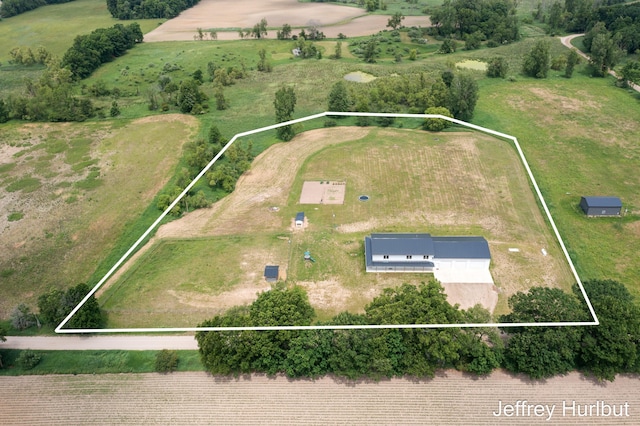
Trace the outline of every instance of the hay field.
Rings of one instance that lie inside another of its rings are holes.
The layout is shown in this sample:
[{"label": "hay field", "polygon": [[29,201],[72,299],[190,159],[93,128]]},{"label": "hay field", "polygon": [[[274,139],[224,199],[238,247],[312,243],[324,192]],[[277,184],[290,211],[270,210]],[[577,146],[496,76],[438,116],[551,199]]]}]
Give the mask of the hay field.
[{"label": "hay field", "polygon": [[[404,274],[365,274],[362,241],[365,235],[372,232],[430,232],[436,235],[483,235],[488,239],[494,259],[492,273],[502,298],[535,285],[569,287],[573,281],[565,262],[538,209],[517,156],[507,142],[471,132],[433,134],[421,131],[351,128],[306,131],[287,144],[278,144],[266,151],[257,159],[249,173],[239,181],[235,192],[209,209],[197,211],[162,227],[157,234],[157,242],[170,237],[174,255],[158,252],[158,242],[135,265],[104,295],[111,322],[120,326],[159,326],[147,318],[164,316],[163,326],[193,326],[204,318],[186,308],[194,300],[205,303],[213,311],[233,306],[228,304],[233,298],[215,299],[220,288],[241,293],[250,287],[255,292],[268,287],[261,276],[265,264],[276,261],[287,270],[287,283],[304,285],[320,318],[330,317],[344,310],[359,311],[384,288],[407,282],[420,283],[430,275]],[[303,181],[316,179],[343,180],[348,183],[344,205],[304,206],[310,225],[302,232],[293,232],[290,219],[303,207],[297,204]],[[245,271],[226,283],[214,269],[201,268],[203,258],[230,270]],[[152,281],[137,270],[151,270],[143,262],[163,266],[167,273],[154,272]],[[134,288],[145,297],[144,308],[138,309],[126,288]],[[242,239],[242,248],[225,249],[225,238]],[[193,279],[186,276],[191,270],[201,270],[197,285],[191,285]],[[302,258],[307,249],[318,262],[310,263]],[[371,197],[365,204],[356,200],[363,192]],[[208,249],[196,250],[193,245],[201,245],[207,240]],[[215,238],[187,240],[183,238],[206,236]],[[127,315],[118,318],[117,312],[126,310]],[[508,252],[513,246],[521,250],[516,253]],[[193,255],[177,256],[183,250]],[[270,207],[279,207],[279,212],[270,211]],[[541,248],[547,249],[548,256],[543,256]]]}]

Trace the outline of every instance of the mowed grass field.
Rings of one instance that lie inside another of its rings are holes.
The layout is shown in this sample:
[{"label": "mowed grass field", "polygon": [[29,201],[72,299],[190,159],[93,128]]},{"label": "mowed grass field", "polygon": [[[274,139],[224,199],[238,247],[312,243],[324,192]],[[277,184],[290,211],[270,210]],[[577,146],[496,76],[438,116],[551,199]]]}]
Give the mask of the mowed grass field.
[{"label": "mowed grass field", "polygon": [[[429,279],[430,275],[412,274],[368,274],[364,272],[363,237],[372,232],[429,232],[435,235],[483,235],[489,240],[494,259],[492,272],[503,298],[533,285],[558,286],[568,290],[573,280],[557,245],[539,211],[516,152],[507,142],[474,132],[464,132],[435,134],[416,130],[387,130],[373,128],[362,138],[321,149],[306,159],[290,159],[292,164],[302,164],[287,202],[279,211],[282,225],[280,230],[195,240],[164,240],[144,255],[99,301],[109,314],[109,326],[192,326],[205,319],[204,313],[214,314],[234,306],[230,302],[251,303],[258,291],[270,288],[261,275],[266,264],[279,264],[286,272],[286,283],[305,286],[321,320],[346,310],[359,313],[383,288],[396,286],[404,282],[418,283]],[[343,180],[348,183],[344,205],[298,205],[301,188],[304,180]],[[291,229],[291,220],[296,211],[305,211],[310,224],[303,232]],[[316,262],[305,261],[303,255],[308,249]],[[329,138],[341,129],[321,130]],[[360,194],[370,195],[370,202],[357,201]],[[517,247],[521,252],[509,253],[509,247]],[[541,255],[540,248],[547,248],[548,256]],[[253,220],[262,221],[257,210]],[[218,215],[235,213],[217,210]],[[254,224],[247,224],[247,229],[255,229]]]}]

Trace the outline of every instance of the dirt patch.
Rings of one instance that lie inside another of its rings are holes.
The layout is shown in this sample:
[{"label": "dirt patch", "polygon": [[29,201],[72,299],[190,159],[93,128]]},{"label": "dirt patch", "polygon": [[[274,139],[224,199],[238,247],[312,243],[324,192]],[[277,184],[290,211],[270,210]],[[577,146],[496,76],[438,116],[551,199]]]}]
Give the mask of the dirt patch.
[{"label": "dirt patch", "polygon": [[272,287],[266,282],[260,286],[243,286],[237,287],[230,291],[223,292],[217,295],[209,295],[171,289],[167,291],[178,303],[199,309],[205,309],[213,315],[222,314],[232,307],[249,305],[257,299],[259,293],[270,289]]},{"label": "dirt patch", "polygon": [[585,107],[595,109],[597,109],[601,106],[596,102],[589,99],[590,95],[586,92],[582,92],[576,93],[576,98],[569,98],[555,93],[548,89],[542,88],[529,88],[529,91],[550,104],[556,105],[560,109],[566,111],[576,111],[583,110]]},{"label": "dirt patch", "polygon": [[494,284],[482,283],[442,283],[448,302],[453,305],[458,304],[461,309],[468,309],[479,304],[491,312],[495,309],[498,301],[498,289]]},{"label": "dirt patch", "polygon": [[[164,23],[144,36],[145,42],[194,40],[198,27],[206,33],[213,29],[217,29],[217,40],[236,40],[240,39],[237,29],[251,28],[263,18],[267,20],[268,26],[273,28],[288,24],[294,27],[315,26],[328,37],[336,38],[340,32],[351,37],[369,35],[386,28],[389,16],[377,15],[367,15],[363,9],[323,3],[301,2],[294,0],[271,0],[260,2],[249,0],[203,0],[194,7],[182,12],[179,16]],[[425,16],[417,17],[408,15],[402,23],[406,26],[430,26],[429,18]],[[276,38],[276,31],[272,30],[268,32],[267,38]]]},{"label": "dirt patch", "polygon": [[309,299],[311,305],[318,309],[329,309],[339,311],[346,310],[348,301],[352,296],[352,292],[344,287],[335,279],[332,279],[315,282],[299,282],[296,284],[302,287],[307,291]]},{"label": "dirt patch", "polygon": [[304,181],[302,189],[299,204],[343,204],[346,190],[346,182],[334,181]]}]

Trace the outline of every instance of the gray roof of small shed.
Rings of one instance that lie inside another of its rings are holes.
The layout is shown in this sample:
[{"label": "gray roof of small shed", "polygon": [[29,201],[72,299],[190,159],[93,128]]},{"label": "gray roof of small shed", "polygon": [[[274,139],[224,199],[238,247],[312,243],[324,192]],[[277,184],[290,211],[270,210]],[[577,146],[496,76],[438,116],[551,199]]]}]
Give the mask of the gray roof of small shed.
[{"label": "gray roof of small shed", "polygon": [[586,205],[589,207],[601,207],[605,208],[610,207],[608,208],[622,207],[622,203],[620,198],[616,197],[604,196],[585,196],[581,198],[586,201]]},{"label": "gray roof of small shed", "polygon": [[298,212],[296,215],[296,216],[295,220],[298,221],[304,221],[304,212]]},{"label": "gray roof of small shed", "polygon": [[264,276],[266,278],[273,278],[277,279],[279,274],[279,266],[275,265],[267,265],[266,267],[265,265]]}]

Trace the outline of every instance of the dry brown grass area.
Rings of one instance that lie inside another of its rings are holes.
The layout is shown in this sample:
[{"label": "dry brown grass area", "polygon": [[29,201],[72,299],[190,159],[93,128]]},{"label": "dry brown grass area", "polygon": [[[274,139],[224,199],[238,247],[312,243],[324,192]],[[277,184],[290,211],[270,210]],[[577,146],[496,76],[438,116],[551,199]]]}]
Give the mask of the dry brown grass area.
[{"label": "dry brown grass area", "polygon": [[[598,425],[602,424],[633,425],[640,423],[640,395],[637,391],[639,382],[635,377],[618,377],[614,383],[597,384],[576,373],[539,382],[532,381],[497,371],[485,378],[472,378],[455,371],[445,371],[428,380],[391,379],[375,383],[366,381],[344,382],[328,377],[312,380],[289,380],[284,377],[246,376],[240,378],[212,377],[204,373],[151,374],[1,377],[0,382],[6,390],[2,400],[2,422],[6,425],[75,425],[170,424],[174,425],[213,424],[288,424],[305,425],[334,424],[367,425],[373,424],[404,425],[444,424],[448,425],[545,424]],[[569,411],[562,412],[563,402],[571,406],[574,401],[578,404],[595,404],[597,400],[616,405],[619,413],[621,404],[628,403],[628,417],[573,417]],[[524,417],[494,417],[499,403],[514,404],[518,401],[555,406],[551,421],[533,415]]]},{"label": "dry brown grass area", "polygon": [[[14,168],[0,175],[0,229],[2,241],[0,245],[0,270],[5,274],[0,302],[0,318],[7,317],[11,309],[22,301],[35,306],[35,298],[51,286],[66,286],[86,280],[93,270],[87,266],[99,263],[106,254],[125,224],[141,214],[171,174],[171,170],[180,158],[182,144],[194,134],[197,122],[193,117],[173,114],[137,120],[116,129],[107,123],[92,123],[90,127],[69,123],[27,124],[12,129],[6,140],[19,141],[20,146],[10,146],[0,138],[0,164],[16,163]],[[40,180],[41,186],[31,192],[20,191],[6,192],[11,181],[31,176]],[[91,173],[97,173],[98,187],[86,189],[77,186]],[[8,222],[10,212],[21,212],[25,216],[17,221]],[[85,161],[94,161],[86,167],[78,168]],[[81,150],[73,147],[79,143],[86,147]]]}]

